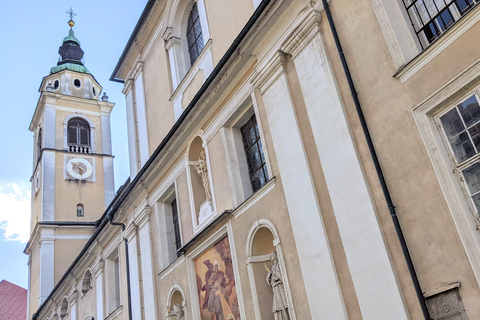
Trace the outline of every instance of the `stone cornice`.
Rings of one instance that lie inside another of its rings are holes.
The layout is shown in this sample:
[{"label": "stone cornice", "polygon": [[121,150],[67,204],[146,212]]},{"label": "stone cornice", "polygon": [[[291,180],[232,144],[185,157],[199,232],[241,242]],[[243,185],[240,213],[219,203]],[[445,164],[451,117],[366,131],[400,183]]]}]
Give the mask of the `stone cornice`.
[{"label": "stone cornice", "polygon": [[278,77],[286,71],[285,67],[286,61],[286,54],[279,50],[273,54],[268,61],[259,65],[256,76],[253,78],[252,83],[256,88],[259,88],[262,94],[275,82]]},{"label": "stone cornice", "polygon": [[93,274],[97,277],[103,272],[104,268],[105,265],[104,260],[101,259],[100,256],[99,256],[94,263],[91,268]]},{"label": "stone cornice", "polygon": [[321,23],[322,21],[322,17],[320,12],[313,9],[308,9],[309,11],[307,15],[303,21],[294,29],[290,35],[284,42],[281,47],[281,50],[286,53],[292,55],[293,60],[313,38],[318,34],[322,33]]},{"label": "stone cornice", "polygon": [[134,218],[134,224],[138,226],[139,229],[143,228],[143,226],[149,222],[150,222],[151,211],[151,207],[147,206]]}]

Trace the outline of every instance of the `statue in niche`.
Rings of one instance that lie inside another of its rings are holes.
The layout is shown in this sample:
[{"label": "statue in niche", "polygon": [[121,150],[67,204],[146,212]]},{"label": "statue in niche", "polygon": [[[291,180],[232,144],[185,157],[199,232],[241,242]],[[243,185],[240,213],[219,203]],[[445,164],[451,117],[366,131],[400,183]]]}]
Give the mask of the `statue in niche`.
[{"label": "statue in niche", "polygon": [[280,268],[276,251],[273,251],[270,256],[272,264],[270,268],[265,264],[265,267],[268,272],[266,279],[268,284],[272,290],[273,294],[273,300],[272,311],[274,316],[274,320],[290,320],[288,310],[288,305],[282,276]]},{"label": "statue in niche", "polygon": [[184,320],[184,313],[183,308],[180,304],[176,304],[174,305],[173,306],[173,310],[172,312],[168,306],[167,309],[167,318],[171,319],[180,320]]},{"label": "statue in niche", "polygon": [[201,150],[200,156],[198,160],[198,165],[194,166],[197,172],[200,176],[202,181],[203,186],[205,190],[206,199],[207,201],[211,201],[210,185],[205,154],[205,152]]}]

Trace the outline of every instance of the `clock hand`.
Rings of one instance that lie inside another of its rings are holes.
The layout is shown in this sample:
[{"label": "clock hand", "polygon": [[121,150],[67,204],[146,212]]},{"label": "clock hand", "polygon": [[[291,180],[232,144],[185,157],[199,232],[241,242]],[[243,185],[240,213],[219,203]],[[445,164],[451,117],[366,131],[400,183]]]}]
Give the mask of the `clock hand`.
[{"label": "clock hand", "polygon": [[75,163],[71,163],[76,167],[78,168],[76,169],[79,169],[81,173],[79,174],[83,175],[84,172],[85,174],[85,170],[77,164]]}]

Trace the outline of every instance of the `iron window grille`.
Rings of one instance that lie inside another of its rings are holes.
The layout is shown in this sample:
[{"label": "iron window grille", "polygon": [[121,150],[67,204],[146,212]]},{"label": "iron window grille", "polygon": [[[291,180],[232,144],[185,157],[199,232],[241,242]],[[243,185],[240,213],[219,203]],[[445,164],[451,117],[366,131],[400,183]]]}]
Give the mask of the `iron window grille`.
[{"label": "iron window grille", "polygon": [[[455,171],[459,176],[460,180],[464,182],[466,186],[466,192],[475,208],[476,212],[480,214],[480,105],[477,93],[476,93],[441,114],[439,118],[439,123],[447,142],[457,169]],[[477,213],[476,219],[480,222],[480,217]]]},{"label": "iron window grille", "polygon": [[240,129],[242,136],[243,143],[246,156],[250,179],[252,186],[253,192],[255,192],[268,182],[268,174],[261,140],[255,116],[254,114]]},{"label": "iron window grille", "polygon": [[420,43],[422,50],[437,39],[450,28],[467,13],[480,2],[480,0],[402,0],[408,14],[411,23]]},{"label": "iron window grille", "polygon": [[187,32],[186,34],[187,38],[188,48],[190,59],[192,66],[199,56],[204,47],[204,43],[199,15],[197,4],[195,3],[193,6],[188,18],[187,28]]}]

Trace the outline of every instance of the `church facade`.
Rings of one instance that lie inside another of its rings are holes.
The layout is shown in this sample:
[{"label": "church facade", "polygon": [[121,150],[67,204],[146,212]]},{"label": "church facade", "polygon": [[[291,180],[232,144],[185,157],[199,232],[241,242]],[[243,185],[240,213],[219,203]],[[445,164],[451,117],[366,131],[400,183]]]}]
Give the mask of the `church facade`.
[{"label": "church facade", "polygon": [[25,251],[29,256],[29,320],[157,319],[234,320],[267,319],[480,319],[480,54],[475,41],[480,35],[480,9],[477,0],[432,1],[410,0],[307,1],[275,0],[149,0],[109,80],[124,83],[131,178],[115,193],[109,115],[113,107],[95,78],[82,63],[83,51],[72,27],[59,50],[61,60],[42,81],[39,100],[30,128],[36,140],[32,180],[32,235]]}]

